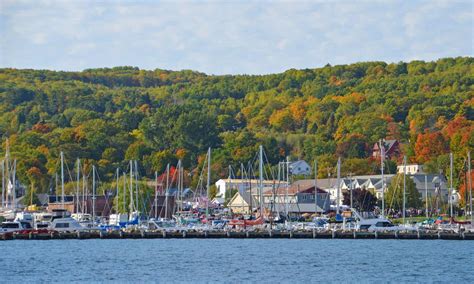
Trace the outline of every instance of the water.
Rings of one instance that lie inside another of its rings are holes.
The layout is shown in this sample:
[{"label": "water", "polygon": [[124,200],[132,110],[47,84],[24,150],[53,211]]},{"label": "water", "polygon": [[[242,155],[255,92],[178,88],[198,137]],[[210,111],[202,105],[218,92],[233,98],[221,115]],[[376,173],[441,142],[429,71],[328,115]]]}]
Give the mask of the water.
[{"label": "water", "polygon": [[59,240],[37,241],[0,241],[0,282],[164,282],[190,282],[194,283],[211,282],[256,282],[273,283],[290,282],[294,283],[323,281],[328,282],[451,282],[474,283],[474,242],[467,241],[418,240],[337,240],[239,239],[171,239],[129,240]]}]

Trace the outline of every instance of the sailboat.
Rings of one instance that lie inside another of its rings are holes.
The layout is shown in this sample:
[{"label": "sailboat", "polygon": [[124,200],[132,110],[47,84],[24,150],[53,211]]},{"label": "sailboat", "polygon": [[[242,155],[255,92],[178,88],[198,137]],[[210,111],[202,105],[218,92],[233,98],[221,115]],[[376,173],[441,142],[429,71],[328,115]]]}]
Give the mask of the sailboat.
[{"label": "sailboat", "polygon": [[15,219],[15,215],[20,210],[17,208],[16,191],[16,160],[15,158],[11,164],[10,157],[9,141],[7,138],[6,143],[6,148],[5,157],[1,164],[2,176],[2,197],[0,211],[0,217],[2,217],[6,220],[11,220]]},{"label": "sailboat", "polygon": [[260,225],[264,224],[264,210],[263,187],[263,147],[261,144],[259,147],[259,200],[260,202],[259,215],[256,219],[252,220],[242,219],[233,219],[229,221],[228,225],[231,226],[243,226],[243,227]]}]

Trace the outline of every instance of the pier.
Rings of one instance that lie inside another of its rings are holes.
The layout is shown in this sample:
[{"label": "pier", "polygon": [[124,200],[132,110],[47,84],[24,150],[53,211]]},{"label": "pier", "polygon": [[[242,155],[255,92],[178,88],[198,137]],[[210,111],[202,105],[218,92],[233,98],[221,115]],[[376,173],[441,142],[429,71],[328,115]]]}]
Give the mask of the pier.
[{"label": "pier", "polygon": [[315,231],[156,231],[152,232],[148,231],[135,231],[131,232],[119,231],[108,232],[98,231],[91,231],[89,232],[62,232],[18,234],[10,233],[0,235],[0,241],[13,240],[49,240],[90,239],[226,239],[319,239],[389,239],[412,240],[474,240],[474,232],[463,232],[459,233],[449,232],[368,232],[342,231],[325,231],[321,232]]}]

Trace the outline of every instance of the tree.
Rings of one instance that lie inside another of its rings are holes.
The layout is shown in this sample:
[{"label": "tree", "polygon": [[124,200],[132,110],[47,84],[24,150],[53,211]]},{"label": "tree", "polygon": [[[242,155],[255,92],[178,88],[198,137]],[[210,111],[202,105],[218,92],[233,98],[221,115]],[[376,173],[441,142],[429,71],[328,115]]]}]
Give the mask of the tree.
[{"label": "tree", "polygon": [[[390,184],[387,191],[384,195],[385,199],[385,208],[391,208],[397,210],[402,210],[403,206],[403,181],[404,179],[403,174],[398,174],[393,176]],[[418,208],[422,205],[420,192],[419,193],[413,180],[408,176],[406,176],[406,192],[405,190],[406,199],[405,208]]]},{"label": "tree", "polygon": [[445,140],[441,132],[435,132],[431,133],[430,132],[423,134],[418,134],[416,141],[415,147],[415,151],[416,157],[417,162],[422,164],[434,157],[444,154],[448,151],[448,148]]},{"label": "tree", "polygon": [[[357,189],[353,189],[352,196],[353,203],[353,208],[357,209],[359,211],[364,212],[368,212],[373,211],[377,203],[377,199],[373,193],[366,189],[356,188]],[[346,205],[350,206],[351,204],[351,196],[350,191],[348,192],[344,192],[343,195],[343,204]]]}]

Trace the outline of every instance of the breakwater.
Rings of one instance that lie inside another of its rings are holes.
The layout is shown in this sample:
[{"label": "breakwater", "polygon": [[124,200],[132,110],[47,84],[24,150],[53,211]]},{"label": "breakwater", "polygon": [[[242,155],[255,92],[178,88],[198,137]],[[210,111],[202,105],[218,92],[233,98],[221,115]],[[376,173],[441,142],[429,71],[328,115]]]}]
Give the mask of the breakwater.
[{"label": "breakwater", "polygon": [[474,232],[462,232],[458,233],[452,232],[425,232],[421,231],[415,232],[377,232],[333,231],[272,231],[267,231],[157,231],[153,232],[147,231],[135,231],[131,232],[121,231],[103,232],[105,231],[75,232],[58,232],[21,234],[11,233],[0,235],[0,240],[21,240],[82,239],[188,239],[224,238],[235,239],[269,239],[273,238],[278,239],[390,239],[413,240],[417,239],[428,240],[474,240]]}]

